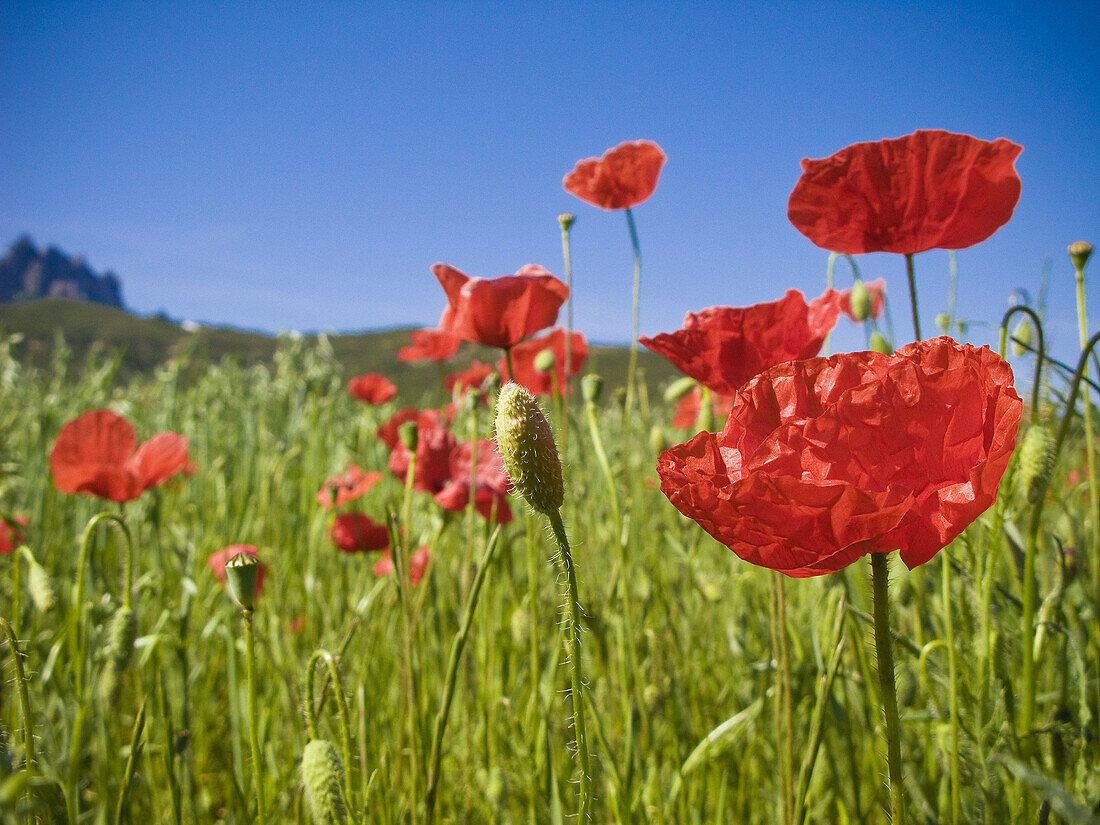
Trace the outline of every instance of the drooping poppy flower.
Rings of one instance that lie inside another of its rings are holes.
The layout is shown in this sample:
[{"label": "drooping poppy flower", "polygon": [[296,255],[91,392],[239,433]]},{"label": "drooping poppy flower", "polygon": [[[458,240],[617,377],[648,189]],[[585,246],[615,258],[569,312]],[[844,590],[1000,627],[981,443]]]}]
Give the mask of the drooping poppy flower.
[{"label": "drooping poppy flower", "polygon": [[[559,328],[536,338],[532,338],[517,345],[511,351],[512,366],[514,371],[511,380],[523,386],[533,395],[550,395],[553,391],[555,372],[558,391],[563,393],[566,388],[565,351],[566,332]],[[582,369],[588,353],[587,341],[582,333],[573,331],[571,338],[570,365],[568,376],[576,375]],[[548,349],[554,353],[554,373],[541,371],[536,368],[535,362],[540,353]],[[502,358],[497,365],[501,375],[507,375],[507,359]]]},{"label": "drooping poppy flower", "polygon": [[[221,550],[211,554],[208,558],[208,566],[213,572],[218,582],[223,588],[226,584],[226,563],[239,553],[243,553],[254,558],[258,558],[258,551],[255,546],[242,544],[228,546]],[[258,566],[256,585],[256,597],[258,598],[263,588],[266,572],[266,566],[261,561]]]},{"label": "drooping poppy flower", "polygon": [[[421,546],[409,559],[410,584],[415,587],[421,581],[430,561],[431,553],[429,546]],[[373,571],[376,576],[391,575],[394,571],[391,553],[387,550],[373,565]]]},{"label": "drooping poppy flower", "polygon": [[[426,426],[422,423],[418,428],[416,451],[416,463],[413,476],[413,486],[416,490],[434,495],[442,490],[450,480],[450,455],[457,442],[453,433],[445,426]],[[390,452],[388,465],[396,477],[403,483],[405,482],[412,453],[399,439]]]},{"label": "drooping poppy flower", "polygon": [[488,279],[469,276],[446,264],[438,263],[431,268],[447,295],[448,303],[439,323],[439,328],[463,340],[501,348],[510,348],[525,338],[554,324],[561,306],[568,297],[569,289],[565,284],[540,266],[531,264],[524,266],[514,275]]},{"label": "drooping poppy flower", "polygon": [[719,395],[732,396],[744,382],[771,366],[816,355],[839,317],[839,293],[830,289],[807,305],[801,292],[790,288],[782,299],[741,308],[711,307],[699,313],[686,313],[683,329],[674,333],[662,333],[652,338],[642,337],[638,340],[649,349],[664,356],[679,369]]},{"label": "drooping poppy flower", "polygon": [[328,537],[335,547],[342,552],[350,554],[383,550],[389,546],[389,533],[385,526],[378,523],[362,512],[349,512],[337,515],[327,531]]},{"label": "drooping poppy flower", "polygon": [[571,172],[563,178],[563,187],[567,192],[588,203],[606,210],[627,209],[642,203],[651,196],[657,184],[659,175],[667,157],[657,144],[646,140],[620,143],[603,154],[601,158],[590,158],[579,161]]},{"label": "drooping poppy flower", "polygon": [[352,378],[347,385],[347,389],[350,396],[355,399],[373,405],[380,405],[394,398],[397,393],[397,387],[385,377],[376,373],[369,373]]},{"label": "drooping poppy flower", "polygon": [[188,459],[188,440],[173,432],[161,432],[138,446],[135,430],[127,419],[110,410],[98,408],[66,423],[54,443],[49,462],[55,486],[63,493],[88,495],[119,502],[134,501],[145,491],[159,485],[177,474],[193,469]]},{"label": "drooping poppy flower", "polygon": [[25,536],[20,528],[26,527],[29,522],[27,518],[22,516],[16,516],[9,521],[0,517],[0,554],[10,554],[13,550],[24,542]]},{"label": "drooping poppy flower", "polygon": [[464,396],[468,391],[480,389],[485,379],[493,372],[493,367],[478,360],[474,360],[466,370],[453,373],[444,378],[444,387],[449,396]]},{"label": "drooping poppy flower", "polygon": [[[871,300],[871,305],[869,318],[876,320],[880,317],[885,305],[885,290],[886,286],[884,278],[879,278],[874,281],[863,284]],[[857,318],[853,312],[851,302],[852,288],[840,291],[840,311],[855,323],[862,323],[863,319]]]},{"label": "drooping poppy flower", "polygon": [[401,408],[396,412],[376,430],[376,437],[385,444],[388,449],[392,451],[400,442],[398,433],[401,425],[409,421],[417,422],[418,429],[423,430],[441,428],[446,428],[447,425],[442,414],[435,409],[421,410],[411,407]]},{"label": "drooping poppy flower", "polygon": [[786,363],[767,370],[739,390],[723,432],[701,434],[660,454],[657,467],[662,489],[676,508],[745,560],[800,578],[838,571],[867,553],[898,551],[909,568],[929,561],[992,503],[1013,449],[1022,409],[1010,366],[986,347],[976,348],[943,337],[912,343],[890,356],[875,352],[849,353]]},{"label": "drooping poppy flower", "polygon": [[449,459],[450,480],[434,497],[437,503],[449,512],[462,512],[470,501],[471,481],[474,483],[474,507],[481,516],[488,521],[495,514],[495,523],[507,524],[512,521],[513,515],[507,502],[511,481],[505,469],[495,441],[480,438],[476,443],[476,469],[471,469],[472,441],[463,442],[452,449]]},{"label": "drooping poppy flower", "polygon": [[325,481],[316,496],[318,503],[326,510],[341,506],[365,494],[377,484],[382,478],[382,474],[376,471],[366,472],[356,464],[351,464],[343,473],[332,476]]},{"label": "drooping poppy flower", "polygon": [[[689,430],[694,428],[698,420],[701,409],[702,395],[702,390],[699,386],[695,386],[681,397],[675,407],[671,424],[674,429]],[[711,400],[713,412],[716,417],[724,417],[728,412],[732,403],[732,397],[711,393]]]},{"label": "drooping poppy flower", "polygon": [[458,350],[460,343],[459,339],[450,334],[434,328],[418,329],[410,333],[411,344],[398,350],[398,359],[404,362],[412,362],[425,360],[442,361],[453,356]]},{"label": "drooping poppy flower", "polygon": [[881,252],[913,254],[935,248],[962,249],[985,240],[1010,219],[1021,192],[1021,182],[1013,164],[1024,148],[1001,137],[992,142],[941,130],[920,130],[900,138],[853,144],[823,160],[802,159],[802,174],[788,200],[788,217],[794,226],[819,247],[842,254]]}]

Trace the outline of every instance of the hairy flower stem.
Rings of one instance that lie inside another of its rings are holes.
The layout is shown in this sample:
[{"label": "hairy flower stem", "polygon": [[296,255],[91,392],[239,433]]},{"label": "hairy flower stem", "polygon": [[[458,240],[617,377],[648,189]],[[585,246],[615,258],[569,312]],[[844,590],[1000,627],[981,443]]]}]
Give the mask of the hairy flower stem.
[{"label": "hairy flower stem", "polygon": [[915,336],[915,340],[922,340],[920,325],[914,266],[912,253],[905,254],[907,276],[911,306],[913,323]]},{"label": "hairy flower stem", "polygon": [[579,625],[581,614],[575,568],[564,526],[559,511],[553,511],[547,514],[559,548],[559,557],[566,575],[565,628],[565,644],[570,663],[571,693],[575,742],[580,771],[578,790],[578,811],[577,822],[582,824],[588,822],[591,792],[591,763],[585,721],[583,682],[581,675]]},{"label": "hairy flower stem", "polygon": [[29,697],[25,672],[23,665],[23,655],[19,649],[15,632],[7,619],[0,617],[0,630],[7,641],[14,667],[16,684],[23,728],[25,765],[28,773],[33,774],[36,769],[36,762],[34,740]]},{"label": "hairy flower stem", "polygon": [[[1100,483],[1092,414],[1092,408],[1089,389],[1087,385],[1082,388],[1083,398],[1086,453],[1087,460],[1089,497],[1092,519],[1092,546],[1096,552],[1100,550]],[[1083,350],[1088,346],[1088,324],[1086,310],[1083,266],[1075,267],[1076,293],[1080,344]],[[1100,600],[1100,560],[1095,552],[1092,555],[1093,593],[1096,598]],[[1089,371],[1087,363],[1082,377],[1087,380]]]},{"label": "hairy flower stem", "polygon": [[334,656],[327,650],[322,649],[314,652],[307,664],[305,700],[307,728],[310,741],[321,738],[319,734],[314,707],[315,683],[315,675],[318,664],[323,661],[332,684],[337,705],[338,718],[344,764],[344,792],[348,807],[354,809],[352,776],[353,758],[350,729],[350,717],[346,697]]},{"label": "hairy flower stem", "polygon": [[959,721],[957,667],[952,614],[953,603],[951,589],[951,565],[947,555],[942,556],[942,590],[945,640],[947,650],[949,677],[950,770],[951,774],[951,825],[958,825],[961,820],[961,778],[959,756]]},{"label": "hairy flower stem", "polygon": [[897,702],[893,653],[893,642],[890,630],[890,615],[888,585],[888,559],[885,553],[871,553],[874,630],[879,685],[885,720],[892,825],[903,825],[905,819],[900,741],[900,721]]},{"label": "hairy flower stem", "polygon": [[242,610],[245,631],[246,651],[246,663],[248,703],[249,740],[252,762],[252,769],[257,805],[257,825],[265,825],[267,819],[261,768],[261,755],[258,732],[258,716],[257,677],[255,671],[255,659],[253,621],[253,609],[247,608]]},{"label": "hairy flower stem", "polygon": [[440,773],[443,740],[457,681],[458,668],[469,634],[481,589],[499,544],[500,527],[492,535],[484,552],[473,581],[462,622],[452,642],[439,708],[436,714],[430,752],[427,785],[425,793],[425,824],[430,825],[434,822],[435,803]]},{"label": "hairy flower stem", "polygon": [[771,570],[769,576],[771,635],[773,654],[777,661],[774,684],[774,713],[776,748],[779,755],[778,785],[779,807],[780,814],[779,821],[783,825],[792,825],[793,821],[793,769],[790,694],[789,690],[790,666],[786,624],[786,613],[781,574]]}]

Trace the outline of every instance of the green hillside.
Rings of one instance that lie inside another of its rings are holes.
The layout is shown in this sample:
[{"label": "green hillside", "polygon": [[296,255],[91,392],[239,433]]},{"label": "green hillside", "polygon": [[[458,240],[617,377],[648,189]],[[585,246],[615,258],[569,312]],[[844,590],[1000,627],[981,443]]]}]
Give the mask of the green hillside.
[{"label": "green hillside", "polygon": [[[77,369],[90,356],[121,354],[120,376],[146,374],[178,354],[187,352],[192,369],[231,358],[246,363],[272,363],[280,339],[276,336],[222,327],[201,327],[191,332],[162,317],[139,317],[108,306],[57,298],[49,298],[26,302],[0,304],[0,334],[17,334],[23,337],[16,350],[30,365],[44,367],[52,361],[59,340],[71,349]],[[465,367],[474,358],[495,364],[499,351],[464,343],[457,356],[442,364],[427,362],[407,364],[398,360],[397,351],[408,343],[408,328],[370,332],[330,334],[326,337],[347,378],[366,372],[378,372],[390,377],[410,400],[440,389],[443,376]],[[600,373],[609,387],[624,383],[629,353],[628,348],[593,346],[584,371]],[[666,360],[642,349],[638,359],[652,393],[679,374]],[[315,342],[318,336],[305,336],[307,343]]]}]

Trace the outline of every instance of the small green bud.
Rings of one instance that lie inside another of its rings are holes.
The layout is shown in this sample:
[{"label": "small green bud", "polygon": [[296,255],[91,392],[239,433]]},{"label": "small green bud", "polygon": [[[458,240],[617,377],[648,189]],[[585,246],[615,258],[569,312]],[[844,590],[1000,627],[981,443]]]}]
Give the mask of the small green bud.
[{"label": "small green bud", "polygon": [[863,321],[870,317],[872,310],[872,299],[862,280],[856,279],[849,296],[850,309],[853,316],[859,321]]},{"label": "small green bud", "polygon": [[872,334],[870,344],[872,350],[881,353],[888,355],[893,355],[893,348],[886,339],[879,331],[875,330]]},{"label": "small green bud", "polygon": [[24,547],[20,549],[28,563],[28,591],[37,610],[44,613],[53,610],[57,603],[57,591],[56,584],[43,566],[37,562],[28,548]]},{"label": "small green bud", "polygon": [[1078,241],[1071,244],[1067,247],[1067,251],[1070,256],[1073,265],[1076,271],[1082,272],[1093,250],[1093,246],[1089,243],[1084,241]]},{"label": "small green bud", "polygon": [[537,354],[534,360],[535,369],[543,373],[551,372],[555,365],[555,355],[552,349],[544,349]]},{"label": "small green bud", "polygon": [[416,422],[412,421],[407,421],[400,425],[398,432],[399,437],[403,445],[412,452],[416,451],[418,444],[418,426]]},{"label": "small green bud", "polygon": [[496,423],[496,437],[501,458],[514,486],[534,510],[548,515],[559,511],[564,499],[561,464],[550,425],[536,402],[524,388],[510,382],[502,388],[497,404]]},{"label": "small green bud", "polygon": [[563,213],[558,216],[559,223],[563,231],[568,232],[575,220],[575,216],[570,213]]},{"label": "small green bud", "polygon": [[251,610],[254,605],[258,581],[259,567],[259,559],[241,551],[234,556],[225,563],[226,581],[230,594],[236,603],[244,610]]},{"label": "small green bud", "polygon": [[122,685],[122,680],[131,660],[137,633],[137,617],[133,610],[125,606],[118,609],[112,617],[107,630],[105,651],[106,661],[99,684],[101,696],[108,705],[117,702]]},{"label": "small green bud", "polygon": [[1043,497],[1050,480],[1055,462],[1054,441],[1049,429],[1043,425],[1036,425],[1028,429],[1019,448],[1019,470],[1018,483],[1025,492],[1029,503],[1035,503]]},{"label": "small green bud", "polygon": [[603,382],[601,377],[595,374],[588,374],[581,380],[581,392],[583,400],[587,404],[597,404],[602,394]]},{"label": "small green bud", "polygon": [[665,388],[664,395],[664,399],[666,403],[674,403],[678,401],[697,386],[696,380],[688,376],[684,376],[674,381]]},{"label": "small green bud", "polygon": [[1032,342],[1032,326],[1026,319],[1022,319],[1017,325],[1012,334],[1012,351],[1013,355],[1018,357],[1023,355],[1028,352]]},{"label": "small green bud", "polygon": [[301,766],[301,771],[306,801],[316,825],[347,825],[347,806],[343,791],[344,781],[344,770],[334,745],[325,740],[317,739],[309,742],[304,748]]},{"label": "small green bud", "polygon": [[947,313],[942,312],[936,315],[935,320],[936,325],[944,335],[949,334],[951,319]]}]

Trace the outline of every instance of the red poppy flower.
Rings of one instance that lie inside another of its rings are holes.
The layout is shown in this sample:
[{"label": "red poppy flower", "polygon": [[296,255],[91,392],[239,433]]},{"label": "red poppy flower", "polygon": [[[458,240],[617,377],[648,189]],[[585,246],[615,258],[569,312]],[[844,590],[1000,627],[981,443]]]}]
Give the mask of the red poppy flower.
[{"label": "red poppy flower", "polygon": [[329,538],[337,549],[345,553],[352,554],[386,549],[389,545],[389,534],[385,526],[377,523],[365,514],[360,512],[349,512],[337,515],[327,532]]},{"label": "red poppy flower", "polygon": [[[549,349],[554,353],[556,381],[559,392],[564,392],[566,387],[565,354],[566,332],[559,328],[537,338],[533,338],[517,345],[510,351],[514,373],[510,379],[523,386],[533,395],[549,395],[553,393],[554,379],[550,372],[541,372],[535,366],[535,360],[542,351]],[[572,332],[569,376],[576,375],[582,369],[588,353],[587,341],[581,332]],[[507,375],[507,359],[502,358],[498,364],[498,371],[503,375]]]},{"label": "red poppy flower", "polygon": [[376,437],[385,444],[388,449],[392,451],[400,442],[398,431],[403,423],[413,421],[417,423],[419,429],[423,430],[441,428],[446,428],[447,425],[442,414],[435,409],[421,410],[411,407],[401,408],[396,412],[376,430]]},{"label": "red poppy flower", "polygon": [[442,361],[454,355],[459,348],[460,340],[450,334],[433,328],[411,331],[410,336],[411,344],[398,350],[398,359],[404,362],[412,362],[424,360]]},{"label": "red poppy flower", "polygon": [[744,382],[771,366],[792,360],[812,357],[819,352],[825,338],[835,325],[839,314],[839,293],[830,289],[807,305],[801,292],[791,289],[778,301],[757,304],[745,308],[713,307],[698,313],[687,313],[683,328],[677,332],[638,339],[644,346],[666,357],[679,369],[719,395],[732,396]]},{"label": "red poppy flower", "polygon": [[24,542],[25,536],[19,528],[26,527],[29,522],[27,518],[22,516],[15,516],[10,522],[0,516],[0,554],[10,554],[13,550]]},{"label": "red poppy flower", "polygon": [[[699,386],[695,386],[681,397],[675,408],[671,424],[674,429],[685,430],[693,429],[698,420],[701,409],[702,390]],[[725,417],[732,405],[732,397],[712,393],[711,397],[713,413],[717,417]]]},{"label": "red poppy flower", "polygon": [[[412,587],[418,585],[427,569],[430,560],[431,552],[428,546],[421,546],[409,559],[410,582]],[[376,576],[391,575],[394,570],[391,553],[387,551],[373,564],[373,571]]]},{"label": "red poppy flower", "polygon": [[912,254],[935,248],[962,249],[985,240],[1010,219],[1021,192],[1021,183],[1013,164],[1024,148],[1001,137],[992,142],[939,130],[921,130],[900,138],[854,144],[823,160],[802,160],[803,173],[788,200],[788,216],[793,225],[817,246],[839,253],[854,254],[879,251]]},{"label": "red poppy flower", "polygon": [[[870,318],[876,320],[881,316],[885,302],[885,281],[882,277],[873,281],[864,283],[865,288],[871,299],[871,307]],[[840,291],[840,311],[855,323],[862,323],[863,319],[856,318],[851,308],[851,298],[852,288]]]},{"label": "red poppy flower", "polygon": [[463,442],[452,449],[449,459],[450,480],[434,497],[437,503],[449,512],[462,512],[469,503],[471,482],[475,484],[474,505],[478,513],[487,520],[495,516],[495,523],[507,524],[512,521],[513,515],[507,502],[511,481],[507,473],[495,442],[481,438],[477,441],[476,474],[472,474],[471,467],[472,441]]},{"label": "red poppy flower", "polygon": [[[216,577],[219,584],[224,587],[226,583],[226,572],[225,568],[226,562],[242,552],[254,558],[258,558],[258,551],[256,547],[251,545],[238,544],[229,546],[208,556],[208,565]],[[262,590],[266,574],[266,567],[261,561],[258,566],[256,588],[256,598],[258,598]]]},{"label": "red poppy flower", "polygon": [[352,378],[347,385],[347,389],[352,398],[373,405],[380,405],[394,398],[397,393],[397,387],[385,377],[376,373],[369,373]]},{"label": "red poppy flower", "polygon": [[447,393],[452,396],[464,396],[468,391],[480,389],[485,379],[493,372],[493,366],[474,360],[466,370],[453,373],[444,378],[444,387]]},{"label": "red poppy flower", "polygon": [[677,508],[745,560],[801,578],[840,570],[866,553],[897,551],[910,569],[931,559],[995,500],[997,486],[1011,456],[1022,410],[1010,366],[986,347],[978,349],[943,337],[909,344],[890,357],[873,351],[784,363],[761,374],[739,390],[723,432],[702,434],[661,454],[657,467],[663,491]]},{"label": "red poppy flower", "polygon": [[666,157],[658,145],[650,141],[641,140],[633,142],[625,142],[609,150],[600,158],[589,158],[578,162],[575,167],[563,180],[565,190],[582,200],[605,210],[627,209],[646,201],[654,191]]},{"label": "red poppy flower", "polygon": [[[426,427],[422,424],[418,429],[413,485],[414,489],[434,495],[442,490],[450,480],[450,454],[456,443],[456,437],[445,427]],[[404,484],[408,471],[411,451],[399,440],[391,451],[388,465],[397,478]]]},{"label": "red poppy flower", "polygon": [[327,510],[340,506],[365,494],[377,484],[382,478],[382,474],[376,471],[364,472],[357,464],[352,464],[342,473],[331,477],[325,481],[316,496],[318,503]]},{"label": "red poppy flower", "polygon": [[88,412],[66,423],[57,437],[50,455],[50,467],[55,485],[61,492],[94,496],[118,502],[134,501],[143,493],[191,467],[187,454],[188,440],[172,431],[157,434],[138,447],[135,430],[128,420],[110,410],[100,409]]},{"label": "red poppy flower", "polygon": [[495,278],[472,278],[447,264],[437,263],[431,268],[447,295],[448,303],[439,323],[439,328],[463,340],[503,348],[511,347],[523,339],[553,324],[570,291],[566,285],[540,266],[530,264],[523,267],[514,275]]}]

